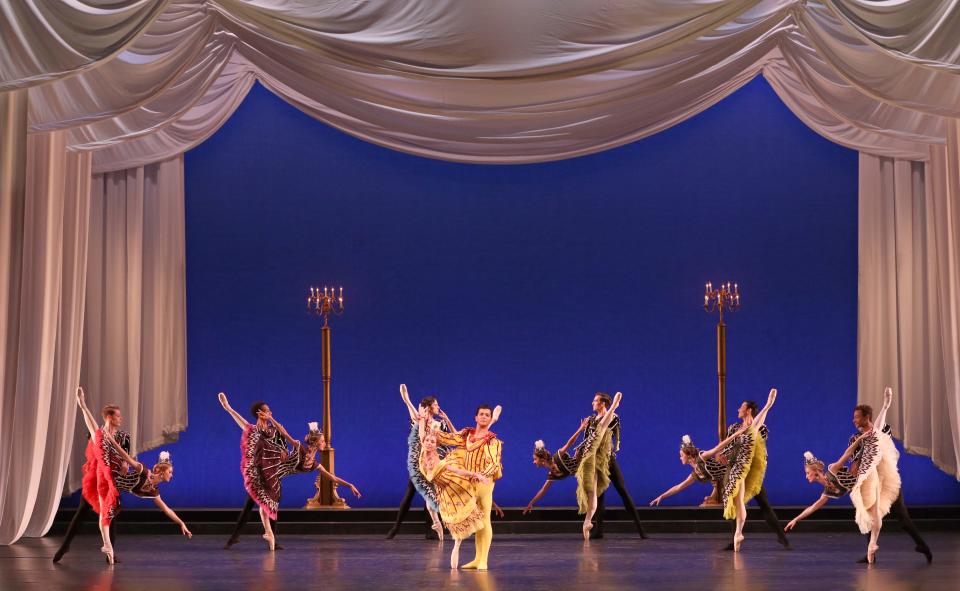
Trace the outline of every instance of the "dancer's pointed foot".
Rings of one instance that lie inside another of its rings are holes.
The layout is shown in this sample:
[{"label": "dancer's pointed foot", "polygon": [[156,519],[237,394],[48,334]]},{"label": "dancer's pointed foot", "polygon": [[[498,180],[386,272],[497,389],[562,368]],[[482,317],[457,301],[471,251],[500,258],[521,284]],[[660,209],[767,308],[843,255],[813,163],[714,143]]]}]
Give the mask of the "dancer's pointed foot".
[{"label": "dancer's pointed foot", "polygon": [[932,563],[933,557],[931,550],[927,546],[916,546],[915,551],[919,553],[924,554],[926,558],[928,564]]},{"label": "dancer's pointed foot", "polygon": [[593,524],[589,521],[585,521],[582,527],[582,532],[584,541],[590,541],[590,534],[592,527],[593,529]]},{"label": "dancer's pointed foot", "polygon": [[267,534],[263,534],[263,539],[267,541],[270,550],[273,551],[276,549],[275,539],[274,536]]},{"label": "dancer's pointed foot", "polygon": [[[442,524],[436,524],[431,526],[431,530],[435,533],[436,539],[442,542],[443,540],[443,528]],[[428,537],[434,537],[429,535],[428,531]]]},{"label": "dancer's pointed foot", "polygon": [[879,548],[879,545],[869,545],[866,558],[868,564],[875,564],[876,560],[876,554]]},{"label": "dancer's pointed foot", "polygon": [[64,548],[57,551],[52,560],[53,563],[59,563],[68,550],[68,548]]},{"label": "dancer's pointed foot", "polygon": [[778,543],[782,545],[783,546],[785,550],[791,550],[793,549],[789,541],[786,537],[782,537],[784,538],[778,538]]},{"label": "dancer's pointed foot", "polygon": [[240,538],[236,537],[231,537],[226,543],[224,547],[224,549],[228,550],[232,548],[232,546],[238,543]]},{"label": "dancer's pointed foot", "polygon": [[745,538],[742,534],[738,535],[735,535],[733,541],[734,548],[734,552],[738,552],[741,550],[742,544]]},{"label": "dancer's pointed foot", "polygon": [[110,565],[114,565],[115,561],[113,548],[109,548],[105,546],[101,547],[101,551],[105,556],[106,562]]}]

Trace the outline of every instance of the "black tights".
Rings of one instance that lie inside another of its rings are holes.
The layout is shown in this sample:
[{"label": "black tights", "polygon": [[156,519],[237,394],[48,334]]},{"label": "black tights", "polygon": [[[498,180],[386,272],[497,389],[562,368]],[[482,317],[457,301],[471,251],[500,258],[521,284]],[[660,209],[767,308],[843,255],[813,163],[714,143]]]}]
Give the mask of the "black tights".
[{"label": "black tights", "polygon": [[[412,480],[408,480],[406,491],[399,507],[398,513],[395,522],[387,536],[391,538],[398,533],[400,526],[407,514],[411,506],[416,490],[413,484]],[[429,538],[432,531],[431,527],[433,524],[432,520],[425,506],[424,515],[426,529],[425,532]]]},{"label": "black tights", "polygon": [[929,548],[921,536],[919,531],[911,519],[901,491],[896,500],[891,507],[891,511],[897,518],[902,528],[913,540],[917,548],[922,551],[925,550],[929,551]]},{"label": "black tights", "polygon": [[[647,537],[642,526],[640,519],[633,501],[626,487],[622,473],[616,461],[615,457],[611,456],[609,466],[609,475],[611,483],[620,496],[628,513],[629,513],[635,524],[639,535],[643,538]],[[599,495],[597,500],[596,523],[595,531],[597,535],[602,535],[605,509],[605,502],[606,490],[603,494]]]},{"label": "black tights", "polygon": [[[248,521],[255,505],[254,500],[248,496],[245,504],[238,518],[236,525],[232,534],[226,545],[227,548],[237,543],[244,527]],[[275,520],[270,520],[270,521],[275,537],[277,533],[277,525]]]},{"label": "black tights", "polygon": [[[760,491],[754,497],[768,526],[776,533],[779,543],[785,546],[789,545],[788,541],[775,512],[769,502],[764,487],[761,487]],[[735,520],[730,520],[731,526],[735,532]]]},{"label": "black tights", "polygon": [[[79,505],[67,529],[63,542],[53,558],[53,562],[59,562],[65,554],[69,551],[71,542],[77,533],[81,524],[92,510],[91,505],[81,496]],[[111,545],[115,545],[115,526],[116,520],[113,520],[109,532]],[[96,519],[100,520],[98,514]]]}]

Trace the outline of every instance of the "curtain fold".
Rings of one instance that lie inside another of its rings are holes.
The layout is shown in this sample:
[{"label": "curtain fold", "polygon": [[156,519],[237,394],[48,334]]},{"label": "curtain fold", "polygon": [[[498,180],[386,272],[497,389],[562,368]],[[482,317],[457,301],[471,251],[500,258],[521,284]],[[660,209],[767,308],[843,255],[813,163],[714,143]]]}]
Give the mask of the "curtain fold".
[{"label": "curtain fold", "polygon": [[20,191],[3,195],[0,233],[4,238],[0,268],[4,285],[0,312],[4,323],[2,390],[4,412],[0,417],[0,543],[9,544],[28,532],[45,532],[59,501],[65,469],[70,456],[75,412],[75,390],[79,379],[86,256],[87,217],[89,206],[90,155],[67,152],[64,133],[30,135],[27,140],[25,180]]},{"label": "curtain fold", "polygon": [[18,0],[0,4],[0,91],[25,87],[55,79],[91,66],[118,53],[164,11],[168,0]]},{"label": "curtain fold", "polygon": [[[185,240],[182,157],[156,164],[92,176],[86,300],[80,380],[94,409],[107,404],[120,405],[124,418],[124,429],[130,432],[134,454],[175,440],[187,424],[185,260]],[[79,427],[73,440],[75,449],[68,479],[68,490],[78,489],[82,475],[84,431]]]}]

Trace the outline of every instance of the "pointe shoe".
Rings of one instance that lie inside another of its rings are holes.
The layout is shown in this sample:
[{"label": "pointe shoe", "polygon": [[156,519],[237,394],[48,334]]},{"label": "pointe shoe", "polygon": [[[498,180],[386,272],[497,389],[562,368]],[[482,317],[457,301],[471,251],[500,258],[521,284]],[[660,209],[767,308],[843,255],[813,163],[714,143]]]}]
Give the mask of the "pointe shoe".
[{"label": "pointe shoe", "polygon": [[267,541],[270,550],[273,551],[276,549],[276,545],[274,536],[271,536],[267,534],[263,534],[263,539]]},{"label": "pointe shoe", "polygon": [[734,548],[733,547],[734,552],[738,552],[741,550],[742,544],[745,538],[742,534],[738,536],[734,536],[733,544]]},{"label": "pointe shoe", "polygon": [[443,542],[444,537],[443,530],[443,526],[440,524],[435,524],[431,526],[431,530],[435,531],[437,536],[438,541]]},{"label": "pointe shoe", "polygon": [[112,548],[108,548],[105,546],[101,547],[101,552],[105,555],[106,563],[112,566],[115,562],[114,552]]},{"label": "pointe shoe", "polygon": [[869,545],[866,558],[868,564],[875,564],[876,560],[876,553],[880,547],[877,545]]},{"label": "pointe shoe", "polygon": [[593,527],[593,524],[589,522],[584,522],[582,529],[582,533],[584,540],[588,542],[590,539],[590,533]]}]

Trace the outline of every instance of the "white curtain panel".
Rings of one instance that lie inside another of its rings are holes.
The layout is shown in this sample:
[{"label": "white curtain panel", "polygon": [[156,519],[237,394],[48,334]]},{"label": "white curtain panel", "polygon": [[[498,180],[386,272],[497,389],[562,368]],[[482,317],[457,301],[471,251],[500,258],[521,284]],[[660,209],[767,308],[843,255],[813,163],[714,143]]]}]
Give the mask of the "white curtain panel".
[{"label": "white curtain panel", "polygon": [[24,186],[0,196],[0,281],[5,286],[0,292],[0,347],[3,363],[0,372],[0,394],[4,411],[0,417],[0,543],[9,544],[23,535],[40,535],[47,530],[60,500],[63,480],[70,457],[76,404],[75,392],[79,377],[86,271],[87,218],[89,209],[90,154],[67,152],[65,133],[30,135],[26,148]]},{"label": "white curtain panel", "polygon": [[[175,440],[187,425],[185,260],[183,160],[178,158],[132,169],[93,176],[90,211],[86,301],[80,381],[94,410],[108,404],[120,405],[124,420],[124,429],[130,432],[134,454]],[[77,490],[81,482],[85,433],[81,424],[74,439],[74,452],[67,490]]]},{"label": "white curtain panel", "polygon": [[[887,418],[908,451],[930,456],[941,469],[960,476],[960,328],[960,187],[956,172],[960,167],[960,124],[952,123],[948,146],[932,148],[932,158],[926,163],[860,154],[859,243],[858,398],[879,408],[884,387],[893,386],[897,398]],[[944,174],[943,168],[953,169],[954,175]]]}]

